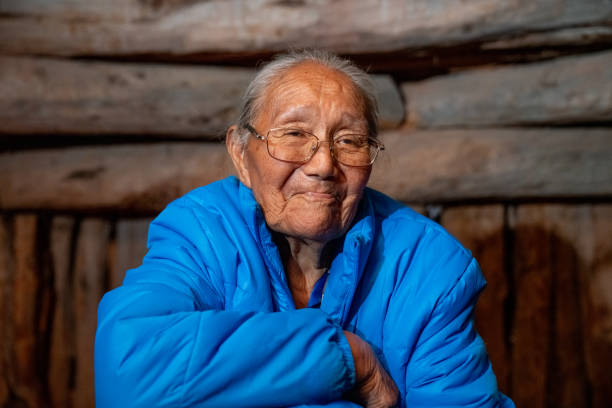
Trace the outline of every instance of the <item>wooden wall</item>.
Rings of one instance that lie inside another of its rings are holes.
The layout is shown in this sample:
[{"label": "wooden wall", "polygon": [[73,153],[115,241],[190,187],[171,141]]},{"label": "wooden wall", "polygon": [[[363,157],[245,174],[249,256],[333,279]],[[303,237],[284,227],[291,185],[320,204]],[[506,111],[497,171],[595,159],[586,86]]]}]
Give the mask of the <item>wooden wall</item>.
[{"label": "wooden wall", "polygon": [[321,46],[349,56],[373,73],[381,102],[381,137],[388,149],[376,164],[371,185],[409,204],[441,223],[475,253],[489,282],[477,308],[477,323],[488,347],[501,389],[512,397],[519,407],[609,407],[612,403],[612,235],[612,5],[609,0],[452,1],[408,0],[371,1],[111,0],[70,1],[6,0],[0,2],[0,407],[93,407],[92,355],[97,303],[104,292],[120,283],[125,270],[138,265],[144,253],[148,222],[171,200],[194,188],[232,173],[231,165],[219,139],[236,116],[237,103],[258,62],[291,47]]}]

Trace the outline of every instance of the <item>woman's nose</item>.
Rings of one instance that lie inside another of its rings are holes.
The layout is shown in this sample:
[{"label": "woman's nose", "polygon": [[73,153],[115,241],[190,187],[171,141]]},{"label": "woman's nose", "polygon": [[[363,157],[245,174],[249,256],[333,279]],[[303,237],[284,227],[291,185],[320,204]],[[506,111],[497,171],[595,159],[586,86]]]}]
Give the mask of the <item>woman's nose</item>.
[{"label": "woman's nose", "polygon": [[303,164],[302,166],[307,175],[315,176],[321,178],[326,179],[334,176],[337,170],[336,163],[329,146],[330,141],[320,141],[317,149],[309,161]]}]

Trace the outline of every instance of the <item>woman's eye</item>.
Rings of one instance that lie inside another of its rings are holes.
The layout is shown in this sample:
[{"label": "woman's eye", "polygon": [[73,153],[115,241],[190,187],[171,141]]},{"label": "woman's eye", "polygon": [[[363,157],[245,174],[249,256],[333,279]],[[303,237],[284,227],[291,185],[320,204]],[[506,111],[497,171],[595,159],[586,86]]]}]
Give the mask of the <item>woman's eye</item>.
[{"label": "woman's eye", "polygon": [[342,146],[350,147],[354,147],[361,146],[364,142],[363,138],[355,135],[348,135],[346,136],[341,136],[335,139],[335,144]]},{"label": "woman's eye", "polygon": [[283,136],[290,137],[305,137],[305,133],[303,131],[296,129],[291,129],[284,131]]}]

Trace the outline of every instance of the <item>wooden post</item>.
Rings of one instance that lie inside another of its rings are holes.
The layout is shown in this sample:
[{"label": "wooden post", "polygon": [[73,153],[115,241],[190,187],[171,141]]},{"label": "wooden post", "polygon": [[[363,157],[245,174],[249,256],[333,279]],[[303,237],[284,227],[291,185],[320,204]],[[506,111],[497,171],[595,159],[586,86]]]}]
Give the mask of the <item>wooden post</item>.
[{"label": "wooden post", "polygon": [[73,365],[76,360],[76,351],[75,333],[79,322],[75,321],[74,301],[73,297],[74,287],[72,280],[73,240],[74,218],[65,216],[58,216],[53,219],[50,234],[50,249],[54,274],[53,287],[55,294],[55,302],[49,355],[50,359],[48,381],[52,406],[57,407],[72,407],[70,391],[76,379]]},{"label": "wooden post", "polygon": [[10,289],[13,272],[13,262],[11,229],[12,219],[10,216],[0,213],[0,406],[7,406],[10,397],[9,380],[9,361],[11,348],[9,327],[12,325],[9,310]]},{"label": "wooden post", "polygon": [[73,290],[75,321],[76,358],[76,370],[74,392],[72,396],[73,407],[94,407],[94,371],[93,360],[98,304],[104,292],[105,288],[107,265],[107,248],[110,230],[109,222],[101,219],[87,218],[82,221],[80,226],[76,252],[73,282]]},{"label": "wooden post", "polygon": [[42,285],[37,263],[38,258],[37,243],[37,216],[32,214],[14,216],[14,238],[13,242],[14,256],[14,273],[11,284],[10,305],[11,325],[9,330],[8,343],[11,347],[9,365],[10,387],[15,396],[29,407],[36,407],[43,406],[45,402],[43,398],[44,390],[39,369],[44,362],[40,360],[43,356],[38,346],[40,318],[39,299]]},{"label": "wooden post", "polygon": [[[585,351],[584,361],[591,395],[591,408],[608,408],[612,399],[612,377],[609,373],[612,362],[612,245],[611,239],[612,223],[612,205],[606,204],[589,206],[589,211],[582,212],[580,220],[581,228],[576,233],[581,261],[580,265],[579,286],[581,291],[580,308],[582,313],[583,331],[579,334],[578,342],[582,337]],[[564,221],[561,226],[568,225]]]},{"label": "wooden post", "polygon": [[612,361],[612,340],[605,334],[612,326],[612,299],[609,295],[612,291],[612,268],[607,260],[612,252],[610,233],[612,222],[612,207],[608,205],[568,205],[535,204],[519,206],[513,213],[514,249],[514,285],[516,289],[516,304],[514,317],[513,380],[512,394],[518,406],[545,407],[607,406],[612,396],[612,384],[606,374]]},{"label": "wooden post", "polygon": [[142,262],[143,258],[147,251],[147,241],[149,225],[152,219],[148,218],[140,219],[121,219],[117,222],[116,229],[116,237],[115,239],[117,252],[115,260],[111,267],[110,289],[120,285],[124,277],[127,270],[139,266]]},{"label": "wooden post", "polygon": [[521,206],[517,208],[511,207],[509,221],[515,237],[513,254],[514,264],[513,276],[516,293],[514,320],[512,364],[512,395],[517,406],[527,406],[535,408],[547,408],[549,395],[547,384],[548,369],[552,359],[550,346],[554,335],[550,314],[553,310],[552,289],[553,273],[549,260],[549,255],[552,250],[544,210],[541,206],[529,207]]}]

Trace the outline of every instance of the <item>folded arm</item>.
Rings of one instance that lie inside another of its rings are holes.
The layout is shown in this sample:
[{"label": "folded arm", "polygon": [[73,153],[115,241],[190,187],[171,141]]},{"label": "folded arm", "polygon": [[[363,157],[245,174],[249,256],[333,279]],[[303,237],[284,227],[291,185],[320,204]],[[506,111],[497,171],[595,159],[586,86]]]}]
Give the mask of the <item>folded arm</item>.
[{"label": "folded arm", "polygon": [[477,263],[473,258],[465,270],[451,290],[438,301],[422,331],[409,363],[406,367],[406,407],[501,407],[508,408],[514,406],[508,398],[498,391],[495,377],[483,341],[474,328],[473,311],[477,298],[485,283]]},{"label": "folded arm", "polygon": [[273,313],[244,312],[223,310],[222,282],[214,277],[200,251],[193,243],[204,239],[184,230],[176,230],[171,226],[197,222],[188,212],[177,209],[168,211],[152,225],[150,232],[150,249],[142,266],[129,272],[122,286],[108,293],[100,303],[95,351],[96,401],[99,408],[123,406],[137,407],[286,406],[305,404],[323,404],[340,399],[345,391],[353,387],[355,380],[354,367],[350,348],[341,328],[336,325],[320,310],[307,309]]}]

